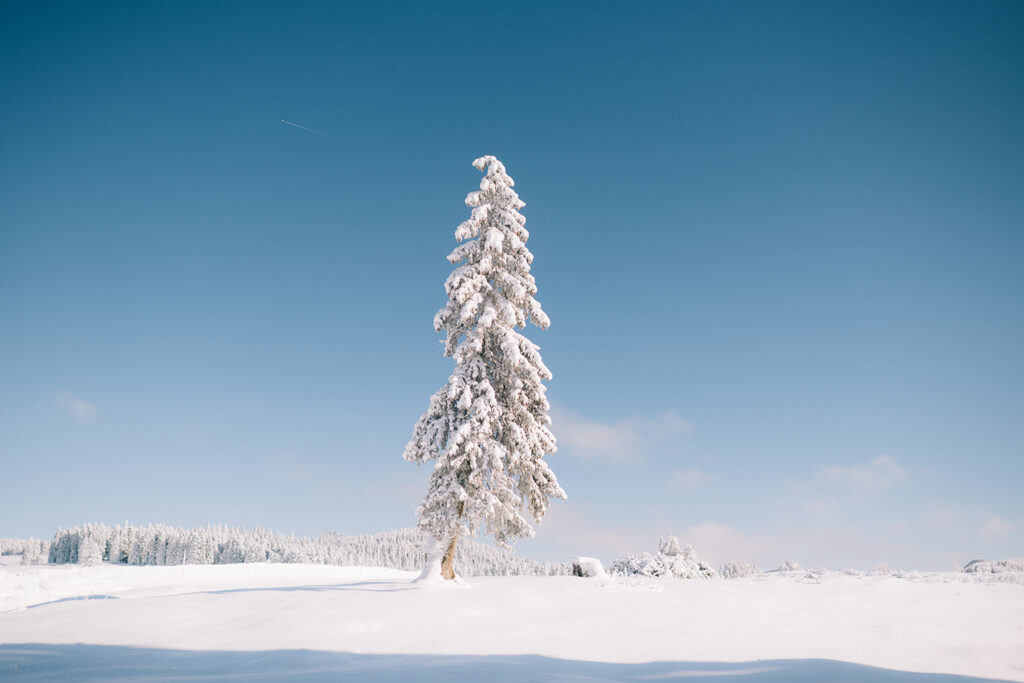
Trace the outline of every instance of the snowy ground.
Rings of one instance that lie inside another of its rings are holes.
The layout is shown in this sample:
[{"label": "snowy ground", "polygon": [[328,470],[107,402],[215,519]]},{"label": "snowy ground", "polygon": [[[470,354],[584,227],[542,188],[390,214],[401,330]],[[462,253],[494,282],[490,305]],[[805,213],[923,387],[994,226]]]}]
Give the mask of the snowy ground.
[{"label": "snowy ground", "polygon": [[659,680],[771,682],[1024,680],[1024,584],[984,583],[961,574],[929,575],[905,578],[829,573],[811,580],[802,572],[725,580],[603,580],[565,577],[474,578],[468,586],[422,586],[412,583],[415,574],[384,569],[299,565],[230,565],[171,567],[0,566],[0,680],[114,680],[252,677],[270,680],[335,680],[346,677],[380,680]]}]

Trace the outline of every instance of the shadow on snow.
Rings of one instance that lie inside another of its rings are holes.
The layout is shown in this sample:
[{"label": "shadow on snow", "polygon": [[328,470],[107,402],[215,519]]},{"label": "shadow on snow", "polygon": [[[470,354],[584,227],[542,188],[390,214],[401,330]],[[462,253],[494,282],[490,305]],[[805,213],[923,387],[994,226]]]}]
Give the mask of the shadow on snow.
[{"label": "shadow on snow", "polygon": [[303,650],[237,651],[196,651],[92,645],[24,644],[0,644],[0,679],[16,681],[87,681],[217,679],[240,678],[271,680],[329,681],[345,679],[384,681],[432,680],[445,681],[655,681],[682,680],[692,683],[722,683],[731,679],[741,683],[819,683],[823,681],[870,683],[965,683],[992,680],[950,675],[903,672],[831,660],[768,660],[740,663],[683,662],[613,663],[568,660],[532,655],[372,655]]},{"label": "shadow on snow", "polygon": [[[416,589],[412,586],[404,586],[393,581],[364,581],[358,582],[330,585],[313,585],[262,587],[252,587],[199,591],[149,596],[153,598],[170,598],[185,595],[245,593],[249,592],[338,591],[393,592]],[[90,595],[71,596],[33,604],[18,608],[0,612],[2,614],[43,607],[60,603],[93,600],[117,600],[119,596],[96,594]]]},{"label": "shadow on snow", "polygon": [[[88,595],[72,596],[44,602],[28,605],[21,609],[31,609],[65,602],[95,600],[112,600],[120,599],[116,596],[100,594]],[[7,612],[20,611],[20,609],[15,610],[7,610]]]},{"label": "shadow on snow", "polygon": [[406,582],[383,580],[369,580],[367,581],[349,582],[340,584],[326,585],[313,584],[307,585],[272,587],[248,587],[210,590],[187,593],[183,595],[208,594],[226,594],[252,592],[276,592],[311,591],[315,592],[326,591],[354,591],[377,592],[396,592],[416,589],[416,587]]}]

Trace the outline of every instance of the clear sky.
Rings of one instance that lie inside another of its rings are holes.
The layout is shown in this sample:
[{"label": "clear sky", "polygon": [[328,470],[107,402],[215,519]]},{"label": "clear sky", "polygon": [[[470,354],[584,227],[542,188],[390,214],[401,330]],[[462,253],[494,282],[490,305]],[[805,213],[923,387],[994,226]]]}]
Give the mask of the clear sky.
[{"label": "clear sky", "polygon": [[505,163],[524,202],[539,293],[553,326],[527,329],[555,376],[548,386],[560,449],[549,461],[569,496],[518,551],[542,560],[654,550],[659,534],[674,532],[712,562],[745,557],[769,568],[791,557],[807,566],[948,569],[953,563],[1024,555],[1024,2],[441,3],[3,3],[0,25],[0,536],[50,536],[56,527],[89,521],[253,525],[302,534],[370,532],[411,525],[429,473],[400,459],[414,422],[452,369],[432,328],[465,195],[479,184],[473,158],[493,153]]}]

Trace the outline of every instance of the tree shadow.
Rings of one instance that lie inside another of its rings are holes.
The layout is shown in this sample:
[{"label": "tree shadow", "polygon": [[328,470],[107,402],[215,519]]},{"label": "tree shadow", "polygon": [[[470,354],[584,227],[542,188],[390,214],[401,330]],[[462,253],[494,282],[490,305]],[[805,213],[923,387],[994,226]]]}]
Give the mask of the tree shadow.
[{"label": "tree shadow", "polygon": [[[99,594],[90,595],[72,596],[28,605],[19,609],[31,609],[66,602],[86,600],[114,600],[119,599],[118,596]],[[10,611],[20,611],[18,610],[7,610]]]},{"label": "tree shadow", "polygon": [[691,683],[809,683],[833,682],[882,683],[980,683],[989,679],[941,674],[906,672],[831,660],[765,660],[741,663],[689,662],[607,663],[553,658],[533,655],[373,655],[307,650],[231,651],[195,651],[78,644],[64,645],[26,643],[22,644],[0,644],[0,679],[14,681],[226,680],[230,679],[318,681],[355,680],[394,681],[619,681],[664,681],[681,680]]},{"label": "tree shadow", "polygon": [[[391,581],[367,581],[328,585],[274,586],[252,587],[185,592],[151,596],[155,598],[168,597],[178,597],[182,595],[222,594],[257,592],[283,592],[306,591],[312,592],[331,591],[397,592],[418,589],[414,585]],[[87,595],[71,596],[32,604],[7,610],[0,611],[3,614],[42,607],[67,602],[90,600],[115,600],[120,598],[114,595],[95,594]]]},{"label": "tree shadow", "polygon": [[312,585],[269,587],[251,587],[224,589],[191,592],[176,595],[217,594],[224,594],[271,591],[291,592],[300,591],[320,592],[325,591],[353,591],[376,592],[396,592],[412,590],[416,590],[415,586],[394,581],[362,581],[329,585]]}]

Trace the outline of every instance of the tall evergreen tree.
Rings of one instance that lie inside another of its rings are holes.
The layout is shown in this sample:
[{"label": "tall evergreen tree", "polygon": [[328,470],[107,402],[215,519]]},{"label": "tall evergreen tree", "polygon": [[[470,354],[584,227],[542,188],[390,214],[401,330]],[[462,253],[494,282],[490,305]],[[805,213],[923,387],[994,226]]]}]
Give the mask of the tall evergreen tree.
[{"label": "tall evergreen tree", "polygon": [[103,553],[98,541],[91,537],[87,536],[81,541],[78,558],[78,563],[87,566],[94,566],[103,562]]},{"label": "tall evergreen tree", "polygon": [[536,345],[519,332],[529,322],[544,330],[550,321],[534,296],[537,290],[530,268],[533,257],[525,244],[529,236],[520,210],[523,206],[502,163],[491,155],[474,160],[473,165],[485,174],[479,189],[465,198],[472,215],[454,231],[459,244],[447,258],[456,267],[444,283],[449,302],[434,317],[435,330],[446,333],[445,356],[454,358],[455,368],[447,383],[432,396],[427,411],[419,418],[403,458],[416,463],[436,460],[426,496],[417,511],[419,527],[439,541],[425,574],[438,569],[446,580],[455,578],[453,562],[458,536],[475,534],[481,526],[503,546],[535,532],[520,512],[527,511],[538,524],[549,506],[549,499],[567,497],[542,456],[556,451],[543,381],[552,379]]}]

